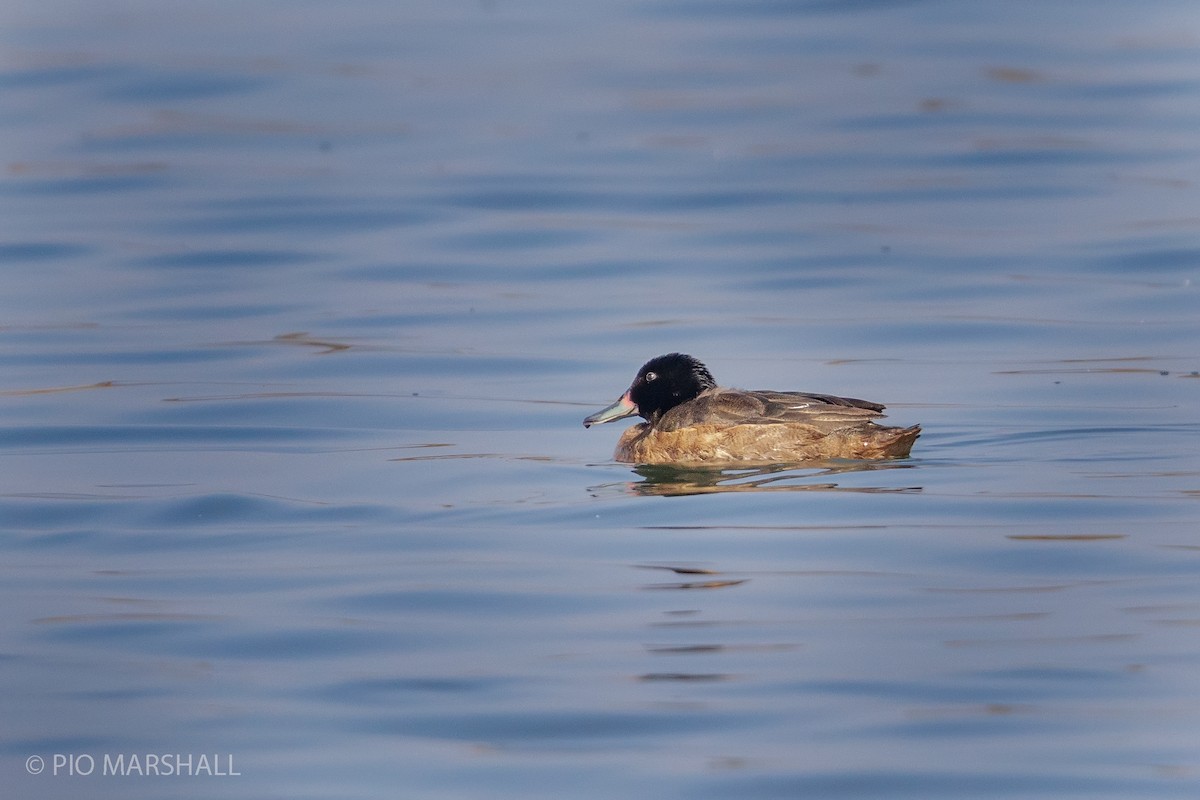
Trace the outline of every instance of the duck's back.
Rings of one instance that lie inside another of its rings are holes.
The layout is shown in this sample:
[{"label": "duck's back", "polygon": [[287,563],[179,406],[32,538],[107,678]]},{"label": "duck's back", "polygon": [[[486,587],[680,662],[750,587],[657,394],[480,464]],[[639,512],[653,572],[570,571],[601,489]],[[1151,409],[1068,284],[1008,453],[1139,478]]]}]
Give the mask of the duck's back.
[{"label": "duck's back", "polygon": [[797,392],[780,392],[767,390],[747,391],[717,387],[706,391],[692,400],[670,409],[654,426],[659,431],[672,431],[700,425],[721,428],[748,424],[757,425],[804,424],[828,432],[882,417],[883,405],[858,399]]}]

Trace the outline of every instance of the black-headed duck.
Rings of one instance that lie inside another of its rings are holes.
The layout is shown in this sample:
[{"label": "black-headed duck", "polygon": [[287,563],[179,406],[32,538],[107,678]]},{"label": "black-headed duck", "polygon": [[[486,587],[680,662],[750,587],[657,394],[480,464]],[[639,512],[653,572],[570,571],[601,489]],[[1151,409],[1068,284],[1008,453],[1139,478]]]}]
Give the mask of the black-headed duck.
[{"label": "black-headed duck", "polygon": [[623,431],[614,456],[617,461],[646,464],[697,463],[778,463],[836,459],[878,459],[907,457],[921,429],[918,425],[906,428],[879,426],[873,420],[883,417],[884,405],[858,399],[798,392],[746,391],[719,387],[704,364],[689,355],[673,353],[653,358],[641,367],[629,389],[615,403],[583,420],[585,427],[637,415],[647,420]]}]

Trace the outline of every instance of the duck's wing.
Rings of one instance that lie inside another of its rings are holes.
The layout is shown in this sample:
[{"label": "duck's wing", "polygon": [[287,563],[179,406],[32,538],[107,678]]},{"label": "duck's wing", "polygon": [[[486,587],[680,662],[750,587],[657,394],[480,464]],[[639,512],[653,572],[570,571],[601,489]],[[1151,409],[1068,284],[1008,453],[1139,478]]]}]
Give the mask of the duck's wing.
[{"label": "duck's wing", "polygon": [[806,424],[827,431],[854,425],[882,417],[883,405],[858,399],[800,392],[748,391],[716,388],[704,392],[693,400],[667,411],[658,426],[664,430],[673,430],[694,425],[708,425],[722,427],[744,424]]},{"label": "duck's wing", "polygon": [[794,392],[755,391],[747,393],[761,400],[765,405],[765,415],[772,417],[778,416],[782,422],[793,416],[804,417],[814,415],[846,415],[855,419],[864,419],[883,416],[885,405],[860,399],[821,394]]}]

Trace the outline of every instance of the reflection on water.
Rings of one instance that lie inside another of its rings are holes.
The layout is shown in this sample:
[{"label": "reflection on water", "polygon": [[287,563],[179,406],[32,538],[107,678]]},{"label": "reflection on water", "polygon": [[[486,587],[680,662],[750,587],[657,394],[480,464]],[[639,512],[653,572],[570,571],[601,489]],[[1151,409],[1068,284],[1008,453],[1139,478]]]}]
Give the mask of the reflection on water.
[{"label": "reflection on water", "polygon": [[[688,580],[678,582],[650,584],[642,587],[648,589],[667,589],[671,590],[688,589],[722,589],[740,585],[746,582],[747,578],[735,579],[723,579],[714,577],[712,578]],[[653,570],[666,570],[678,575],[689,576],[716,576],[721,574],[715,570],[692,567],[646,565],[642,568]]]},{"label": "reflection on water", "polygon": [[[640,465],[632,470],[641,480],[616,485],[636,495],[676,496],[730,492],[833,491],[875,493],[913,493],[921,491],[921,486],[868,485],[847,486],[825,480],[832,475],[914,468],[913,463],[869,461],[839,461],[826,463],[784,464],[740,468],[660,465]],[[596,487],[593,491],[603,491],[615,485]]]}]

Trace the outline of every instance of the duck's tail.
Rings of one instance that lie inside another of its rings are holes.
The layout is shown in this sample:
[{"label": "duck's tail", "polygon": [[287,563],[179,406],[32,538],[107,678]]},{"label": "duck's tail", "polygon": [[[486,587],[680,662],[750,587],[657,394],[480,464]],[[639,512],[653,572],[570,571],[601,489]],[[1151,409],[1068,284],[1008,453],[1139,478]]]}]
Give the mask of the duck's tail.
[{"label": "duck's tail", "polygon": [[880,427],[871,441],[871,454],[865,457],[872,458],[901,458],[909,456],[914,443],[921,433],[920,425],[915,425],[907,428]]}]

